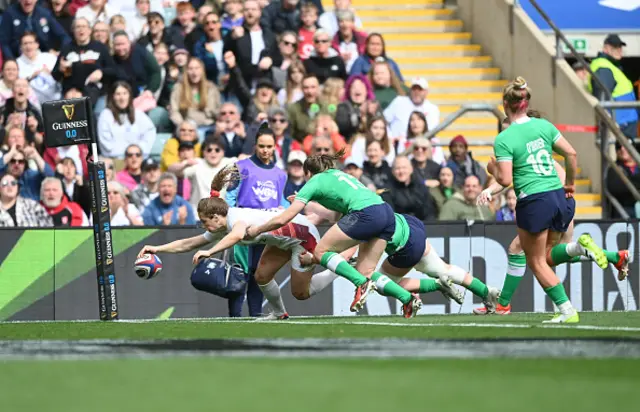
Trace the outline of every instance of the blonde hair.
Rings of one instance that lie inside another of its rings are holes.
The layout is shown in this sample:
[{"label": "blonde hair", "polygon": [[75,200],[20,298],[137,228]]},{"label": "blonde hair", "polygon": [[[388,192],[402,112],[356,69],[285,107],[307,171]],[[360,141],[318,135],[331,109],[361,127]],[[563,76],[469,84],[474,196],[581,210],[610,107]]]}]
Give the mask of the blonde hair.
[{"label": "blonde hair", "polygon": [[325,81],[321,94],[320,101],[326,105],[330,105],[332,104],[337,106],[340,102],[344,89],[345,81],[339,78],[330,78]]},{"label": "blonde hair", "polygon": [[[189,80],[189,76],[185,73],[182,77],[180,85],[181,86],[179,102],[179,110],[184,117],[189,109],[195,105],[193,94],[193,88]],[[199,59],[195,57],[190,57],[187,63],[187,67],[193,60],[198,63],[202,71],[200,82],[196,87],[199,94],[199,102],[196,107],[203,112],[207,106],[207,103],[209,88],[212,87],[206,77],[204,63]]]},{"label": "blonde hair", "polygon": [[525,112],[528,107],[529,101],[531,98],[531,91],[526,81],[523,77],[519,76],[516,79],[506,85],[503,91],[503,100],[506,113],[507,109],[511,113]]},{"label": "blonde hair", "polygon": [[406,92],[400,80],[391,66],[387,60],[382,61],[375,61],[373,62],[369,71],[367,74],[369,81],[375,90],[376,86],[374,79],[374,71],[377,66],[385,66],[390,74],[390,86],[396,91],[397,95],[406,96]]},{"label": "blonde hair", "polygon": [[301,87],[302,79],[298,85],[294,84],[291,78],[294,70],[300,71],[303,80],[306,74],[306,70],[302,61],[297,59],[292,62],[287,70],[286,91],[286,104],[290,103],[293,97],[293,93],[295,89]]}]

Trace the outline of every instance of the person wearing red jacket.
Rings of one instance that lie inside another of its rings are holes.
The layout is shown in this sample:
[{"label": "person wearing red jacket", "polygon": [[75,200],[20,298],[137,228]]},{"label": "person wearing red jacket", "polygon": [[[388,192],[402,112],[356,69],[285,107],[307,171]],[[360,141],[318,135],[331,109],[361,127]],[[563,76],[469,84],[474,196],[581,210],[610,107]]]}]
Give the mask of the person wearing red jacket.
[{"label": "person wearing red jacket", "polygon": [[58,178],[48,177],[43,180],[41,187],[41,203],[52,218],[55,227],[74,227],[89,226],[89,220],[79,204],[69,201],[63,192],[62,183]]}]

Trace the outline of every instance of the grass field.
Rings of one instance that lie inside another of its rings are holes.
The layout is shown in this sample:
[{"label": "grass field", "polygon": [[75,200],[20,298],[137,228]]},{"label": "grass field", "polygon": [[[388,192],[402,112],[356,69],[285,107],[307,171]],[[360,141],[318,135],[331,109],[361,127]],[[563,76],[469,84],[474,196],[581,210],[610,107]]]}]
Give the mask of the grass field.
[{"label": "grass field", "polygon": [[[637,410],[640,404],[640,358],[633,355],[640,344],[640,312],[582,313],[579,326],[543,326],[540,322],[550,315],[522,314],[500,317],[476,317],[464,315],[422,316],[409,320],[393,317],[301,318],[276,323],[218,320],[179,320],[144,322],[54,322],[0,323],[0,397],[1,411],[226,411],[392,411],[410,408],[443,411],[483,410],[550,411],[572,411]],[[6,354],[7,345],[26,344],[28,340],[55,340],[58,347],[73,348],[76,340],[128,339],[135,342],[163,339],[227,339],[255,339],[276,343],[282,338],[298,338],[359,339],[356,344],[380,345],[391,344],[399,351],[405,345],[421,344],[426,348],[443,344],[443,338],[456,340],[445,344],[464,344],[471,351],[462,358],[454,358],[463,352],[441,353],[436,357],[386,358],[382,356],[326,356],[310,358],[298,350],[270,355],[251,356],[238,352],[234,357],[191,354],[186,356],[90,358],[74,351],[82,360],[53,360],[43,354],[16,361]],[[586,357],[541,357],[533,352],[525,358],[513,358],[509,349],[499,356],[468,355],[483,345],[513,345],[542,338],[552,339],[534,342],[541,350],[560,339],[576,339],[567,345],[580,345],[584,339],[600,339],[605,348],[621,345],[633,345],[634,350],[617,358],[598,359],[598,352]],[[385,342],[382,338],[405,339]]]}]

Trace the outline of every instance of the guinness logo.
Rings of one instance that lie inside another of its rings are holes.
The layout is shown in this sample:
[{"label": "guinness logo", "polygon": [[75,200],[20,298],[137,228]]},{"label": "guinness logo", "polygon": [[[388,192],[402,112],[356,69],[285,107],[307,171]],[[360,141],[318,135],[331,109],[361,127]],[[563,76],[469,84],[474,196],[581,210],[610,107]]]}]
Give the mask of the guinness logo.
[{"label": "guinness logo", "polygon": [[74,104],[71,104],[67,105],[62,105],[62,108],[66,117],[69,121],[71,121],[74,115],[75,111],[75,106]]}]

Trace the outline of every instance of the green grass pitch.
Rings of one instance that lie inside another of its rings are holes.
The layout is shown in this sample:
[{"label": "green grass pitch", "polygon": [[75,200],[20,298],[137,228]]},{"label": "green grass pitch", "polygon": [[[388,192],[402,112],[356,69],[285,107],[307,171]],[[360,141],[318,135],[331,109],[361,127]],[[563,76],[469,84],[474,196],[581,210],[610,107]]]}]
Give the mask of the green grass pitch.
[{"label": "green grass pitch", "polygon": [[[140,359],[64,360],[0,360],[0,407],[2,411],[124,411],[370,411],[423,410],[446,411],[486,410],[527,412],[548,411],[636,411],[640,404],[640,359],[539,358],[535,359],[494,358],[470,359],[433,358],[429,359],[324,358],[306,359],[302,357],[207,357],[202,356]],[[478,317],[465,315],[423,316],[408,320],[397,317],[302,318],[276,323],[218,320],[175,320],[138,323],[132,322],[76,322],[0,323],[0,340],[163,339],[278,338],[349,338],[456,339],[613,338],[640,340],[640,312],[607,312],[603,313],[582,313],[579,327],[544,327],[541,323],[549,314],[517,314],[508,316]]]}]

